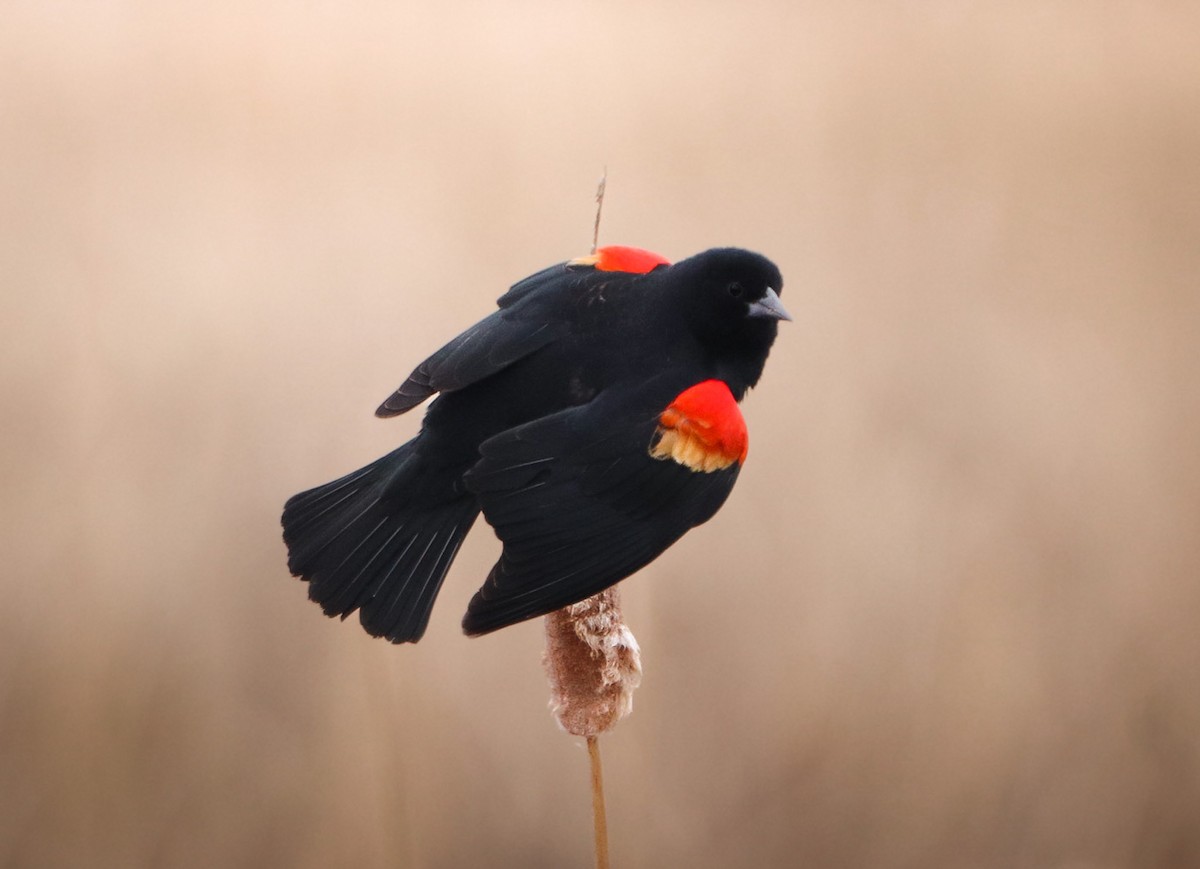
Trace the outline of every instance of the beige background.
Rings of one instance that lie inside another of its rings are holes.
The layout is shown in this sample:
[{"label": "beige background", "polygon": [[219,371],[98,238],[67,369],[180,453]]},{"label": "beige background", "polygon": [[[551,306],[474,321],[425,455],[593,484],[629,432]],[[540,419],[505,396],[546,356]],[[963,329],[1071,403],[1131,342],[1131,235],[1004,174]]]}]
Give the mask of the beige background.
[{"label": "beige background", "polygon": [[537,622],[469,642],[456,625],[498,547],[481,523],[456,563],[422,644],[395,648],[321,616],[285,569],[277,515],[287,495],[362,465],[412,434],[419,420],[375,421],[370,412],[425,354],[484,314],[512,280],[588,249],[596,177],[610,167],[603,240],[644,245],[677,259],[716,243],[753,246],[780,263],[795,324],[785,325],[762,384],[745,405],[754,443],[741,483],[722,514],[624,587],[647,670],[634,715],[604,741],[615,866],[1140,867],[1200,865],[1200,285],[1200,16],[1194,3],[447,3],[422,12],[397,3],[5,3],[0,31],[0,460],[3,602],[0,606],[0,865],[27,867],[557,867],[590,865],[586,752],[548,716]]}]

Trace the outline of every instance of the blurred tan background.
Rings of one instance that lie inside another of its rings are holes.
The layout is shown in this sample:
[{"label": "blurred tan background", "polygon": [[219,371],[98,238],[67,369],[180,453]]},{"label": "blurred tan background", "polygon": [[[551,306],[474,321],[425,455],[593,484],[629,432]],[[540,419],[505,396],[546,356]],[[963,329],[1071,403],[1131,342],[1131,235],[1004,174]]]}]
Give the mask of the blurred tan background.
[{"label": "blurred tan background", "polygon": [[1200,865],[1200,58],[1200,6],[1079,3],[446,4],[422,11],[393,3],[5,3],[0,31],[0,460],[3,603],[0,607],[0,865],[19,867],[558,867],[591,865],[586,751],[549,716],[538,622],[467,641],[457,622],[499,548],[482,522],[457,561],[423,643],[396,648],[322,616],[287,572],[277,516],[287,495],[362,465],[415,433],[417,417],[378,422],[371,411],[428,352],[484,314],[511,281],[588,249],[597,176],[610,168],[602,242],[643,245],[677,259],[717,243],[755,247],[780,263],[793,315],[746,410],[754,445],[737,491],[719,517],[624,586],[647,671],[633,716],[604,740],[614,866],[1165,867]]}]

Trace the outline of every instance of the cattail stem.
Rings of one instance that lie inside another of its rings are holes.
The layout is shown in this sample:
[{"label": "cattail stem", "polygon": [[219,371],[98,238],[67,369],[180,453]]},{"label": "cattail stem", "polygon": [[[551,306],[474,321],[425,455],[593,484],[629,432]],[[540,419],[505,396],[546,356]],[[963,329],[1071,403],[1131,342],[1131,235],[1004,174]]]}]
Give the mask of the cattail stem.
[{"label": "cattail stem", "polygon": [[594,230],[591,251],[592,255],[596,253],[598,246],[599,233],[607,179],[607,167],[605,167],[597,188],[595,199],[597,205],[594,226]]},{"label": "cattail stem", "polygon": [[596,863],[598,869],[609,867],[607,825],[598,735],[614,727],[632,709],[632,696],[641,679],[640,653],[636,641],[621,617],[618,590],[615,586],[545,617],[547,646],[543,659],[551,687],[551,708],[561,727],[570,734],[586,738],[590,762]]},{"label": "cattail stem", "polygon": [[[586,737],[590,764],[596,869],[609,869],[607,823],[598,735],[610,729],[632,709],[632,696],[641,679],[640,651],[636,640],[622,620],[617,586],[611,586],[600,593],[547,615],[545,621],[547,643],[543,661],[551,686],[551,708],[560,726],[571,735]],[[607,168],[596,190],[597,206],[591,252],[596,253],[607,177]]]},{"label": "cattail stem", "polygon": [[607,826],[601,759],[597,736],[589,736],[587,740],[591,771],[592,796],[596,865],[596,869],[609,869]]}]

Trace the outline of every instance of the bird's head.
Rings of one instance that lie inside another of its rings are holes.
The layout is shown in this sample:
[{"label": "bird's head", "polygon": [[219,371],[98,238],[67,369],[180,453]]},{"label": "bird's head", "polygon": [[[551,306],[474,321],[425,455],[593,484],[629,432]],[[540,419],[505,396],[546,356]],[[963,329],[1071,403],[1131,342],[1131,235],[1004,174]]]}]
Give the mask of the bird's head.
[{"label": "bird's head", "polygon": [[739,381],[735,393],[756,383],[777,333],[778,321],[792,319],[781,304],[782,277],[778,268],[762,255],[738,248],[716,248],[697,254],[670,267],[669,280],[675,284],[691,330],[706,348],[710,349],[719,362],[730,367],[730,377]]}]

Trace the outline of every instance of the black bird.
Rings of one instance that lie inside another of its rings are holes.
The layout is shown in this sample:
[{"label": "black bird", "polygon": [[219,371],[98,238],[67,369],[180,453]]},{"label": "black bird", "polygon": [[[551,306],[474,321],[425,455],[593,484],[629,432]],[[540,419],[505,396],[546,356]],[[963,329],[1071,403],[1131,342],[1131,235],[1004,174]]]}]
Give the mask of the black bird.
[{"label": "black bird", "polygon": [[759,380],[780,319],[790,319],[780,302],[781,273],[767,258],[738,248],[712,249],[672,265],[660,256],[636,248],[606,247],[589,256],[552,266],[516,284],[498,300],[499,309],[424,360],[375,413],[382,418],[404,413],[434,395],[417,436],[384,457],[340,479],[296,495],[284,506],[283,525],[291,573],[309,582],[309,595],[328,615],[345,617],[357,610],[366,631],[398,643],[421,639],[446,572],[480,511],[504,544],[502,555],[469,605],[462,624],[467,635],[483,634],[563,607],[597,593],[648,564],[691,528],[710,519],[730,493],[747,453],[747,432],[737,403]]}]

